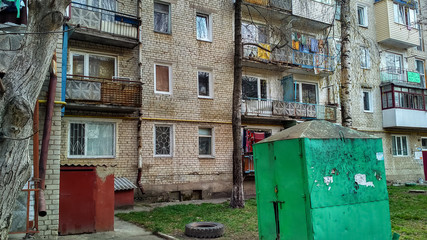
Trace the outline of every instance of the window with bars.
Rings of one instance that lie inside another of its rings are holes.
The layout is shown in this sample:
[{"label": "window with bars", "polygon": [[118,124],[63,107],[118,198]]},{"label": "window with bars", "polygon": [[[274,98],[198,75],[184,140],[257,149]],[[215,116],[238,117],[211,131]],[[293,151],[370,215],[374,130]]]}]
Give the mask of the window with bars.
[{"label": "window with bars", "polygon": [[408,147],[407,136],[395,135],[396,136],[392,136],[392,150],[393,156],[408,156]]},{"label": "window with bars", "polygon": [[202,156],[212,156],[213,154],[213,133],[212,128],[199,128],[199,155]]},{"label": "window with bars", "polygon": [[95,157],[106,157],[110,158],[115,156],[115,123],[101,122],[92,122],[88,123],[70,123],[69,128],[69,157],[86,157],[90,158]]},{"label": "window with bars", "polygon": [[172,126],[166,125],[156,125],[155,128],[155,148],[154,152],[156,156],[172,156],[172,139],[173,141],[172,134]]}]

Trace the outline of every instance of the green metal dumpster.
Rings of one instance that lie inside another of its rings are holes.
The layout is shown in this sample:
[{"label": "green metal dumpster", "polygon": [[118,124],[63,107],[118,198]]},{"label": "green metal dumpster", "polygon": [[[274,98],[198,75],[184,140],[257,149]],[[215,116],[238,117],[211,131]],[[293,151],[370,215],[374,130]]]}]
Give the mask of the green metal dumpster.
[{"label": "green metal dumpster", "polygon": [[274,135],[254,145],[255,174],[259,230],[259,239],[287,239],[296,240],[300,239],[333,240],[371,239],[386,240],[391,239],[391,229],[388,196],[386,184],[383,152],[381,139],[325,121],[309,121],[292,127]]}]

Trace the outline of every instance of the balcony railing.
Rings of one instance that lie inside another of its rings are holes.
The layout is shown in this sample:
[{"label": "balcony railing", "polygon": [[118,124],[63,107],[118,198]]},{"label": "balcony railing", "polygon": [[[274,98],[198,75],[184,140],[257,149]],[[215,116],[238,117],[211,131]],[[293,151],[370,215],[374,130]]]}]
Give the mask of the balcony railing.
[{"label": "balcony railing", "polygon": [[419,73],[409,71],[399,68],[389,67],[385,67],[387,68],[381,68],[380,71],[380,78],[382,82],[393,82],[404,83],[416,86],[422,86],[423,80]]},{"label": "balcony railing", "polygon": [[279,49],[275,49],[271,54],[256,46],[250,45],[244,45],[244,49],[243,53],[245,58],[257,60],[267,62],[272,62],[278,64],[289,65],[293,65],[308,69],[312,69],[316,72],[325,71],[334,71],[334,66],[335,64],[334,57],[322,54],[317,53],[307,52],[301,51],[286,47]]},{"label": "balcony railing", "polygon": [[292,10],[292,0],[245,0],[245,2],[258,5],[280,9],[287,10]]},{"label": "balcony railing", "polygon": [[107,105],[125,107],[140,107],[142,100],[142,82],[123,80],[111,79],[74,75],[67,75],[66,92],[66,96],[67,102],[79,103],[96,105],[100,104]]},{"label": "balcony railing", "polygon": [[247,99],[243,100],[242,105],[242,115],[264,116],[268,117],[273,116],[284,116],[296,118],[307,119],[321,119],[325,120],[336,121],[336,107],[314,104],[295,102],[280,101],[276,100],[262,99],[253,99]]},{"label": "balcony railing", "polygon": [[115,35],[136,39],[138,38],[138,28],[140,25],[140,21],[137,17],[132,15],[114,11],[84,4],[76,2],[72,2],[71,6],[71,10],[70,23],[74,25],[79,25],[86,28],[108,33]]}]

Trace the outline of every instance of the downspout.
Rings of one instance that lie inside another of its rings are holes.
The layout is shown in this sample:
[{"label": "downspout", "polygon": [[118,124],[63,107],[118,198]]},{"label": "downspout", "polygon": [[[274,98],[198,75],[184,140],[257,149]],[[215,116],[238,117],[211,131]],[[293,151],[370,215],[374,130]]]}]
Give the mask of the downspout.
[{"label": "downspout", "polygon": [[56,90],[57,80],[57,72],[56,51],[53,56],[51,65],[50,74],[50,81],[48,91],[47,101],[46,106],[46,112],[43,133],[42,144],[40,156],[40,161],[39,170],[40,180],[39,187],[40,191],[39,196],[39,203],[38,214],[43,217],[47,215],[46,208],[44,193],[45,187],[45,181],[48,152],[50,136],[52,123],[52,119],[54,107],[54,102]]},{"label": "downspout", "polygon": [[[39,101],[36,101],[36,104],[34,109],[33,118],[33,134],[34,132],[33,139],[33,168],[34,174],[33,179],[35,183],[36,189],[39,185],[39,180],[40,182],[39,175]],[[38,230],[38,211],[37,207],[38,205],[36,203],[34,211],[34,217],[35,223],[34,228]],[[39,198],[39,192],[35,190],[35,198],[37,202]]]},{"label": "downspout", "polygon": [[[64,32],[63,37],[62,56],[63,61],[62,62],[62,70],[61,85],[62,83],[61,92],[61,101],[64,102],[65,102],[66,98],[66,90],[67,74],[67,70],[68,50],[68,39],[69,35],[68,31],[69,27],[68,25],[64,24],[63,29]],[[61,116],[64,116],[65,108],[64,106],[61,110]]]},{"label": "downspout", "polygon": [[[138,146],[138,165],[137,184],[139,191],[140,189],[141,194],[144,194],[144,190],[141,182],[142,172],[142,165],[143,161],[142,156],[142,137],[143,133],[142,128],[142,117],[143,113],[141,108],[138,112],[139,112],[138,117],[138,134],[137,138]],[[142,48],[142,30],[141,21],[140,24],[138,28],[138,67],[139,81],[143,82],[142,81],[142,58],[141,54]],[[141,9],[141,0],[138,0],[137,5],[137,17],[140,22],[140,18],[141,17],[140,13]],[[142,95],[142,92],[139,93],[140,94]],[[141,91],[142,91],[142,87],[141,86]]]}]

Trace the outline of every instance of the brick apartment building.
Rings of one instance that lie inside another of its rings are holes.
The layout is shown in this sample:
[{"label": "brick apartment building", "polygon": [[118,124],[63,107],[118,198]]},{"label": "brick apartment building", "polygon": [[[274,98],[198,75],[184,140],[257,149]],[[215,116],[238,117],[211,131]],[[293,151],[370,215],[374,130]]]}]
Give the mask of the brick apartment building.
[{"label": "brick apartment building", "polygon": [[[56,54],[58,59],[58,82],[47,165],[46,192],[47,216],[37,218],[30,214],[26,220],[33,223],[38,221],[37,236],[43,238],[55,238],[61,230],[61,193],[76,184],[77,191],[92,187],[74,179],[84,179],[83,172],[90,172],[108,183],[107,176],[126,177],[132,182],[141,184],[144,194],[138,189],[134,190],[137,197],[152,201],[184,200],[227,196],[231,193],[232,171],[232,150],[231,109],[233,81],[234,29],[234,14],[233,1],[183,0],[147,0],[101,1],[79,0],[73,2],[68,12],[70,17],[63,36],[59,37]],[[340,20],[339,7],[331,0],[244,0],[242,34],[244,46],[243,53],[242,131],[247,193],[254,193],[252,144],[299,122],[314,119],[321,119],[340,123]],[[426,58],[423,25],[417,24],[426,3],[413,4],[409,2],[388,0],[376,1],[361,0],[352,3],[353,33],[351,41],[353,81],[351,92],[353,127],[383,139],[384,157],[387,173],[387,180],[405,182],[425,178],[421,156],[427,148],[427,94],[425,76],[425,64]],[[15,26],[2,23],[0,31],[17,31]],[[43,128],[44,104],[40,103],[40,124]],[[39,100],[46,100],[47,80]],[[138,182],[138,167],[143,175]],[[271,52],[265,51],[280,46]]]}]

